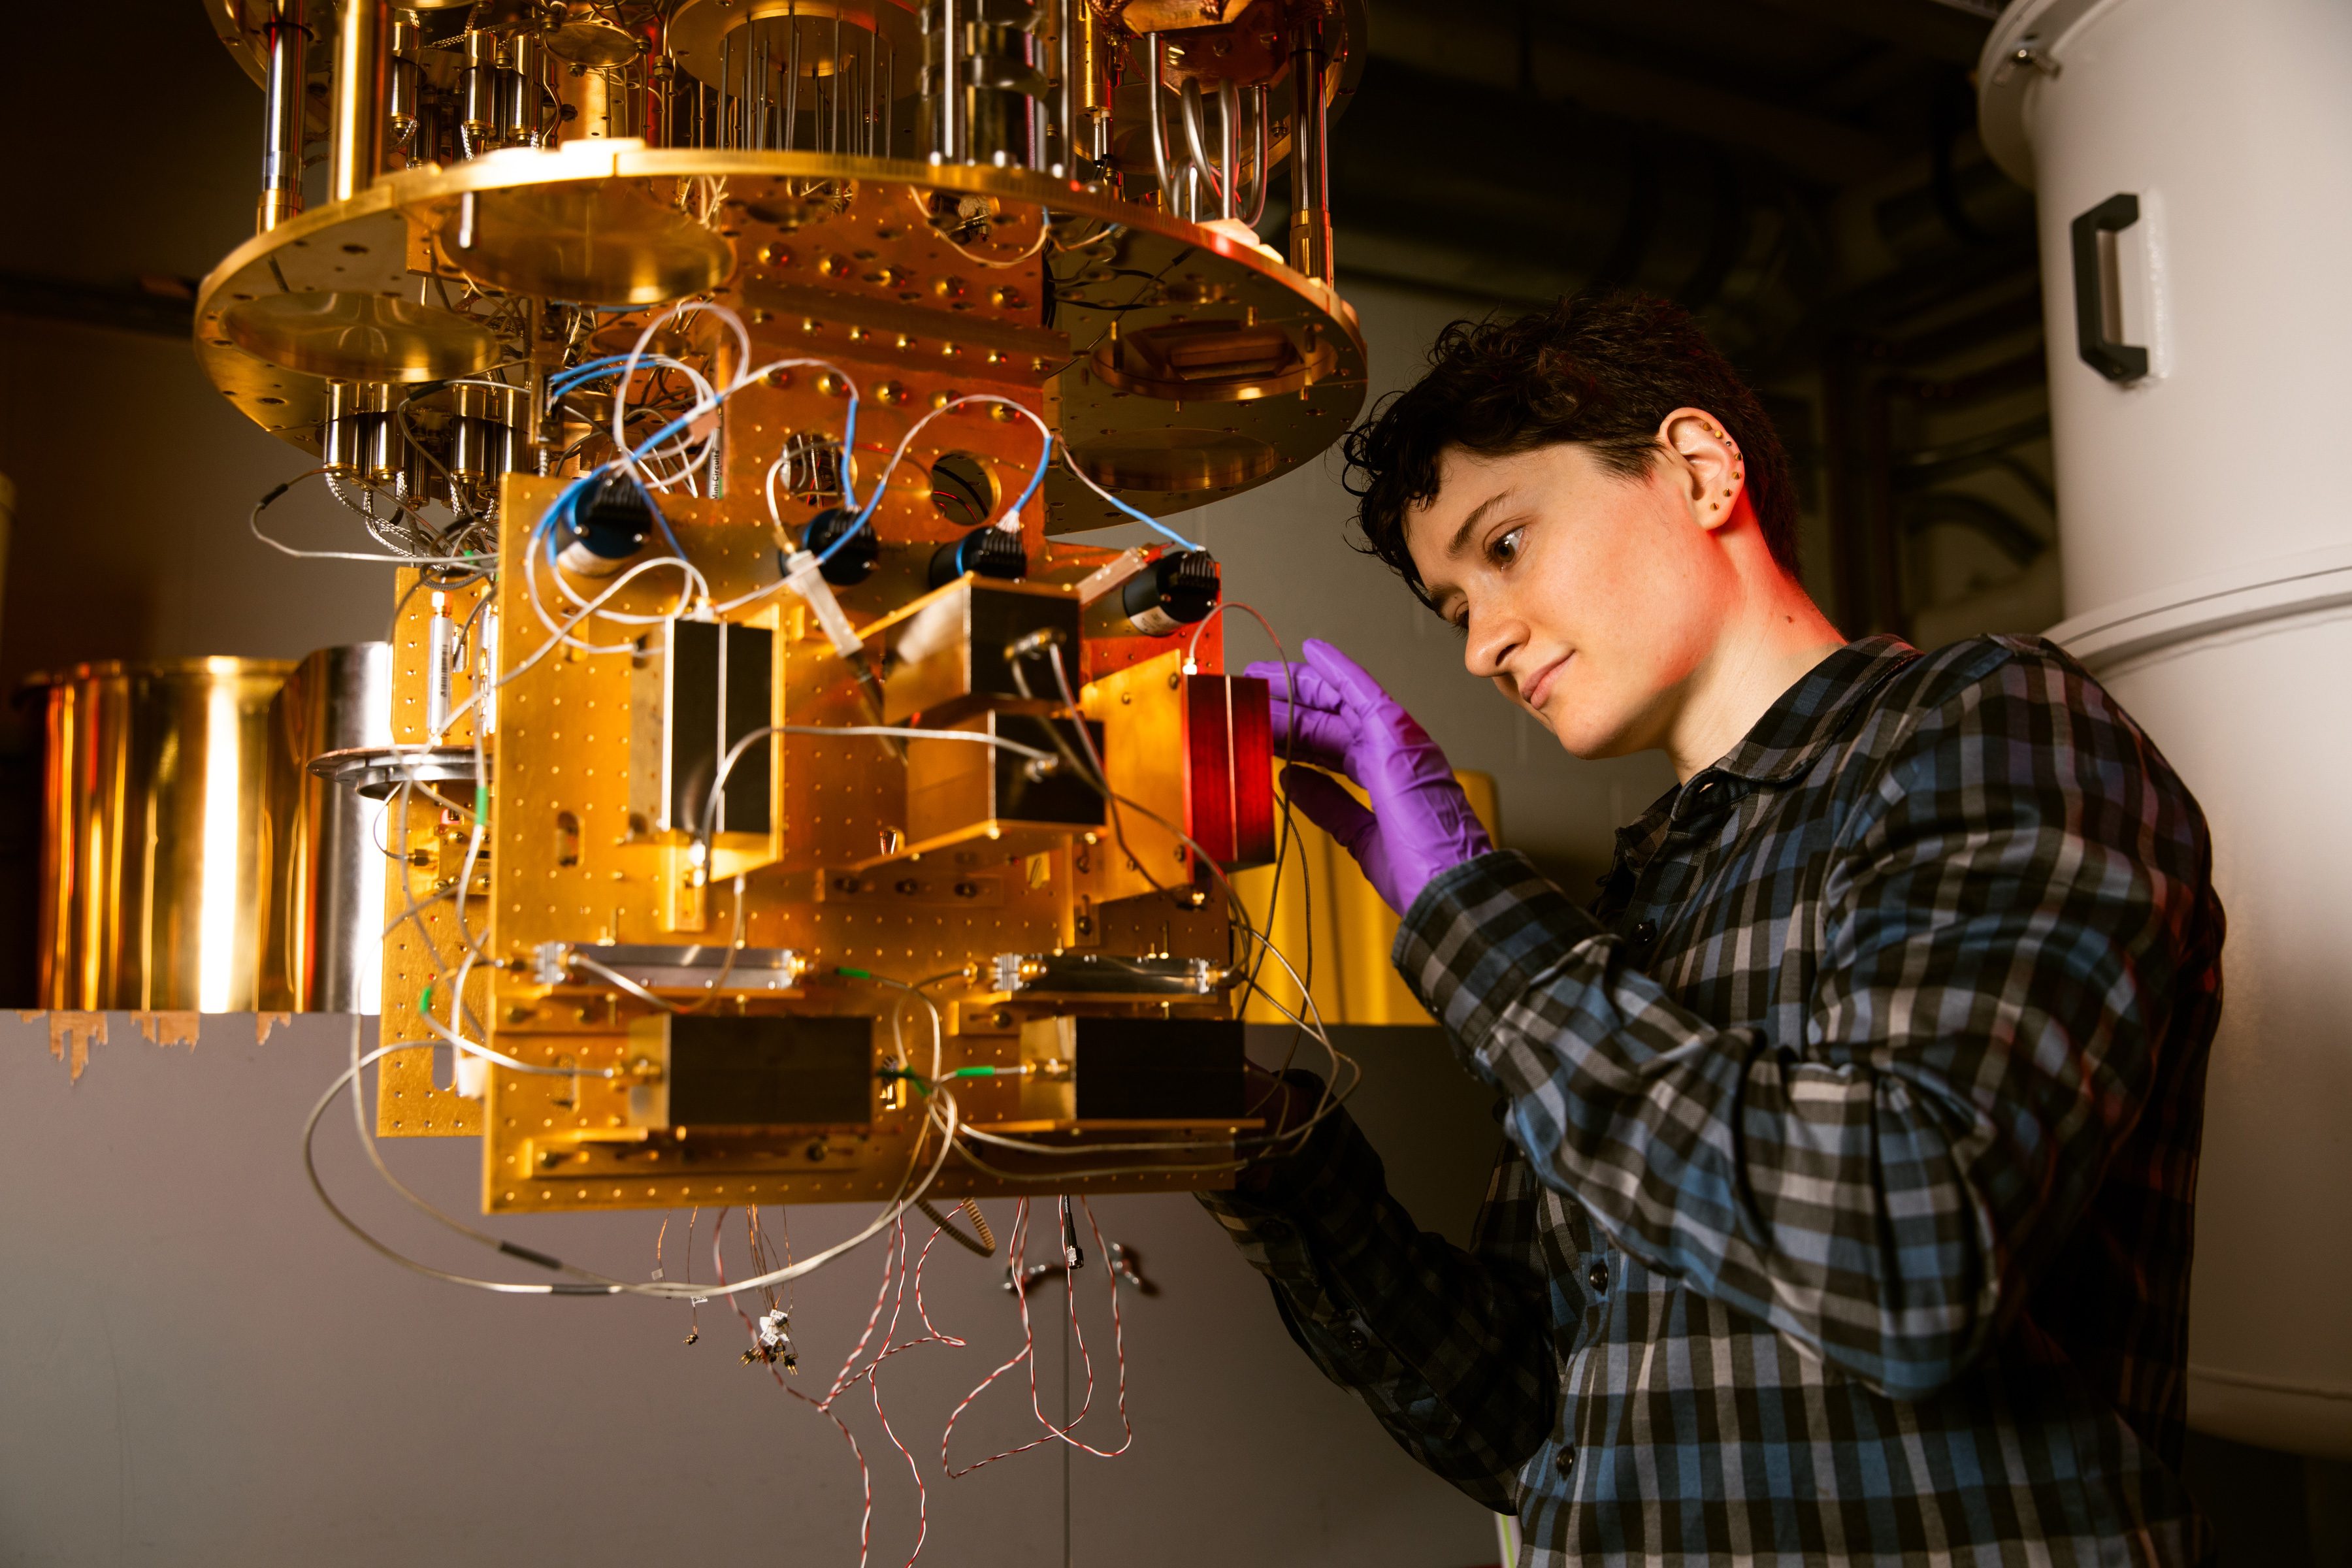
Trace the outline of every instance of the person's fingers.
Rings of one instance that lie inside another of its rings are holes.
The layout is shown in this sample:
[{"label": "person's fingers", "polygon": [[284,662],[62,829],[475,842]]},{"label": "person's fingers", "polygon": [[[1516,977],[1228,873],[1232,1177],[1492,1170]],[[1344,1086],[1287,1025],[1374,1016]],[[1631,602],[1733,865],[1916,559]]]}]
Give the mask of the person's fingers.
[{"label": "person's fingers", "polygon": [[1342,772],[1351,772],[1346,762],[1360,731],[1355,718],[1307,708],[1292,709],[1277,698],[1270,704],[1271,739],[1275,756]]},{"label": "person's fingers", "polygon": [[1366,710],[1399,707],[1376,679],[1338,647],[1318,638],[1307,638],[1301,647],[1307,664],[1350,706]]},{"label": "person's fingers", "polygon": [[1301,706],[1336,712],[1345,711],[1350,705],[1341,693],[1311,668],[1304,664],[1259,661],[1245,667],[1244,675],[1267,681],[1272,698],[1281,701],[1294,697]]},{"label": "person's fingers", "polygon": [[1280,776],[1283,789],[1291,804],[1361,862],[1365,845],[1378,834],[1378,819],[1333,778],[1307,767],[1285,767]]}]

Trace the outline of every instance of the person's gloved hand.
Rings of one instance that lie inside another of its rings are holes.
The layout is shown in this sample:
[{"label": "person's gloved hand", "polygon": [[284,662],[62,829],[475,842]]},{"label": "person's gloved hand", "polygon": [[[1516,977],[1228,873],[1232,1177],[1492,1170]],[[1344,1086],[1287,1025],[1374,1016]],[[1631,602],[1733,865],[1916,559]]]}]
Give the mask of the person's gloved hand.
[{"label": "person's gloved hand", "polygon": [[1321,767],[1344,773],[1365,790],[1372,805],[1369,812],[1331,778],[1307,768],[1286,767],[1281,783],[1291,802],[1349,851],[1383,900],[1402,914],[1437,874],[1492,851],[1492,845],[1439,746],[1373,679],[1335,647],[1311,637],[1303,644],[1304,663],[1254,662],[1244,673],[1270,682],[1275,752]]}]

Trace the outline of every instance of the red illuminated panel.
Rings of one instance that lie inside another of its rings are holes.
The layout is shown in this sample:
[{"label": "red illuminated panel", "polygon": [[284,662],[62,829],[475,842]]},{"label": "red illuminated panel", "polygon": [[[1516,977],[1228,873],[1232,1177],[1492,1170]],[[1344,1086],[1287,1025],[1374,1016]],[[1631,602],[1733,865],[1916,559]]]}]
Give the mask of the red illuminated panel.
[{"label": "red illuminated panel", "polygon": [[1265,864],[1274,858],[1275,809],[1271,775],[1273,751],[1267,683],[1256,679],[1195,674],[1184,679],[1184,795],[1188,834],[1227,870]]}]

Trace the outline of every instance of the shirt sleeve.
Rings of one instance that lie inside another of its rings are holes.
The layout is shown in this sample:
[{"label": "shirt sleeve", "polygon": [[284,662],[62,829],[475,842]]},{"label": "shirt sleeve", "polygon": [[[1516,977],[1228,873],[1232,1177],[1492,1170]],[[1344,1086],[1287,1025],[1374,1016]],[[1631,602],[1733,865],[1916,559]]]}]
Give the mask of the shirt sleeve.
[{"label": "shirt sleeve", "polygon": [[[2087,1204],[2145,1103],[2207,864],[2201,817],[2152,750],[2094,681],[2047,658],[2006,662],[1908,720],[1837,823],[1822,910],[1797,913],[1823,933],[1802,1039],[1773,1039],[1757,1026],[1715,1027],[1628,963],[1622,944],[1516,854],[1491,854],[1437,878],[1409,912],[1396,943],[1399,969],[1476,1070],[1510,1097],[1507,1126],[1544,1182],[1573,1195],[1612,1242],[1646,1265],[1757,1318],[1883,1393],[1917,1399],[1950,1384],[2015,1312],[2034,1273]],[[1780,924],[1735,929],[1731,940],[1795,943]]]},{"label": "shirt sleeve", "polygon": [[1293,1338],[1332,1382],[1360,1397],[1400,1445],[1425,1468],[1492,1510],[1517,1511],[1518,1468],[1549,1436],[1559,1374],[1546,1316],[1547,1289],[1538,1273],[1516,1258],[1475,1256],[1417,1227],[1387,1191],[1381,1159],[1344,1110],[1337,1110],[1297,1151],[1276,1162],[1262,1191],[1202,1193],[1200,1198],[1268,1282]]}]

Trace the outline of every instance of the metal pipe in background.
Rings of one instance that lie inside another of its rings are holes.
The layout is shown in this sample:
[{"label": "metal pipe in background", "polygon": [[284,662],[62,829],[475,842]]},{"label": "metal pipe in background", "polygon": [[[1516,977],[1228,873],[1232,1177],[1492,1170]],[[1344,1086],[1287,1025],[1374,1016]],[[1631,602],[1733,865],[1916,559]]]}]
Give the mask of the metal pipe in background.
[{"label": "metal pipe in background", "polygon": [[268,763],[263,781],[270,834],[267,905],[259,958],[257,1006],[266,1010],[379,1013],[387,860],[378,846],[384,804],[310,773],[310,760],[327,752],[392,744],[391,645],[375,642],[321,648],[304,658],[281,687],[269,710]]},{"label": "metal pipe in background", "polygon": [[[1194,174],[1208,184],[1212,193],[1223,200],[1223,192],[1216,166],[1208,149],[1204,102],[1197,77],[1187,76],[1179,95],[1179,106],[1185,139],[1183,150],[1188,174]],[[1197,219],[1197,213],[1187,212],[1188,219]],[[1188,190],[1196,183],[1188,178]]]},{"label": "metal pipe in background", "polygon": [[1165,45],[1161,35],[1156,32],[1146,35],[1149,78],[1144,89],[1149,108],[1147,132],[1163,211],[1173,214],[1177,207],[1177,195],[1171,175],[1161,83],[1165,64]]},{"label": "metal pipe in background", "polygon": [[[788,4],[786,19],[788,30],[783,144],[787,151],[797,149],[798,100],[800,88],[802,54],[795,4]],[[814,102],[812,103],[812,146],[815,144]]]},{"label": "metal pipe in background", "polygon": [[267,232],[301,210],[301,157],[307,110],[307,28],[304,22],[304,0],[276,0],[264,30],[268,57],[261,188],[257,216],[257,232]]},{"label": "metal pipe in background", "polygon": [[1111,112],[1108,99],[1110,75],[1102,31],[1090,0],[1071,0],[1078,19],[1076,46],[1080,99],[1077,110],[1086,122],[1086,156],[1097,165],[1094,174],[1098,181],[1107,173],[1100,166],[1108,161]]},{"label": "metal pipe in background", "polygon": [[732,97],[733,66],[738,33],[730,31],[722,35],[717,110],[718,132],[714,146],[731,147],[733,143],[730,136],[729,110]]},{"label": "metal pipe in background", "polygon": [[1252,167],[1252,189],[1247,209],[1238,216],[1254,229],[1263,220],[1270,182],[1268,166],[1270,153],[1270,89],[1265,83],[1258,83],[1252,87],[1252,117],[1255,146]]},{"label": "metal pipe in background", "polygon": [[1221,158],[1217,185],[1221,218],[1230,220],[1238,216],[1239,92],[1232,78],[1221,79],[1218,89],[1220,154]]},{"label": "metal pipe in background", "polygon": [[1328,183],[1328,112],[1324,96],[1325,50],[1318,23],[1307,21],[1294,33],[1290,79],[1293,102],[1291,132],[1292,207],[1289,250],[1290,266],[1301,273],[1330,284],[1334,279]]},{"label": "metal pipe in background", "polygon": [[960,135],[963,120],[961,113],[961,76],[958,41],[958,11],[956,0],[939,0],[940,26],[938,36],[939,57],[937,76],[940,107],[935,122],[937,142],[933,153],[934,161],[963,162]]},{"label": "metal pipe in background", "polygon": [[1090,8],[1091,0],[1061,0],[1055,12],[1055,49],[1056,85],[1054,111],[1058,144],[1050,172],[1056,176],[1076,176],[1079,161],[1077,94],[1076,76],[1079,55],[1075,36],[1076,13]]},{"label": "metal pipe in background", "polygon": [[331,94],[329,200],[345,200],[369,188],[383,167],[387,117],[385,111],[391,11],[387,0],[343,0],[339,17],[334,75]]}]

